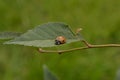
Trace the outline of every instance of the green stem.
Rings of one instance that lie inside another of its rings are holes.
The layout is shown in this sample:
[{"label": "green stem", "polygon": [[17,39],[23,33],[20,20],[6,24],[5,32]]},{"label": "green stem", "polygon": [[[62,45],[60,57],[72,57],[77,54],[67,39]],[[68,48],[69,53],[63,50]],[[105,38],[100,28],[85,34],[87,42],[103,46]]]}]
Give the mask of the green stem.
[{"label": "green stem", "polygon": [[120,47],[120,44],[108,44],[98,45],[94,45],[88,44],[90,45],[86,44],[88,45],[84,47],[75,48],[66,50],[58,50],[60,51],[56,50],[58,51],[54,50],[43,50],[40,48],[37,50],[41,53],[61,53],[73,51],[78,50],[88,49],[93,48],[98,48],[111,47]]}]

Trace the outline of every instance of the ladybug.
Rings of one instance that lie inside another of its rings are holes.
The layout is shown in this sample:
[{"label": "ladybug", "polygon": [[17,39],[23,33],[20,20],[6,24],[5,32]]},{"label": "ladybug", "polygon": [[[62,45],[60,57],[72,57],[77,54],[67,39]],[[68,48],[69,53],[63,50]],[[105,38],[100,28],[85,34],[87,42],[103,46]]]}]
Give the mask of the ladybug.
[{"label": "ladybug", "polygon": [[66,43],[66,38],[63,36],[60,36],[56,37],[55,41],[55,45],[58,45]]}]

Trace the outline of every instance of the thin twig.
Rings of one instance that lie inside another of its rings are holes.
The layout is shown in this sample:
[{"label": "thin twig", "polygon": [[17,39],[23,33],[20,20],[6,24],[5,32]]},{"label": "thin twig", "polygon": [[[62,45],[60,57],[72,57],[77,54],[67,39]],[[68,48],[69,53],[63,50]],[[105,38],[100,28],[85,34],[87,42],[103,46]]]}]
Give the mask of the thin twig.
[{"label": "thin twig", "polygon": [[86,45],[86,46],[90,48],[92,45],[86,41],[84,40],[81,41]]},{"label": "thin twig", "polygon": [[120,44],[110,44],[96,45],[91,45],[90,43],[90,46],[88,46],[76,48],[65,50],[58,50],[60,51],[52,50],[42,50],[40,47],[38,51],[41,53],[61,53],[73,51],[78,50],[88,49],[93,48],[98,48],[111,47],[120,47]]}]

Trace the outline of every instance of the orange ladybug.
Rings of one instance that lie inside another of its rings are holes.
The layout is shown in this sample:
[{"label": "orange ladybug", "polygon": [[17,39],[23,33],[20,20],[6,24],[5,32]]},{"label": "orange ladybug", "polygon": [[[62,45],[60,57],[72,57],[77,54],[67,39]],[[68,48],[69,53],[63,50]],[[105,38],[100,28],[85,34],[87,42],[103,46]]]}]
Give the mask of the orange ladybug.
[{"label": "orange ladybug", "polygon": [[63,36],[58,36],[55,40],[55,45],[58,45],[66,43],[66,38]]}]

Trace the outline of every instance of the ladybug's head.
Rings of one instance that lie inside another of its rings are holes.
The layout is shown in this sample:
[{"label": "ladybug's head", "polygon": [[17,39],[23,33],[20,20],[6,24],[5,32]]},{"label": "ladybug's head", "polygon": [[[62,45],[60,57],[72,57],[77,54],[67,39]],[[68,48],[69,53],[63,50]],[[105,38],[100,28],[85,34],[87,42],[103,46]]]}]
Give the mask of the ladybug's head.
[{"label": "ladybug's head", "polygon": [[55,41],[55,45],[60,45],[62,43],[60,41],[56,40]]}]

